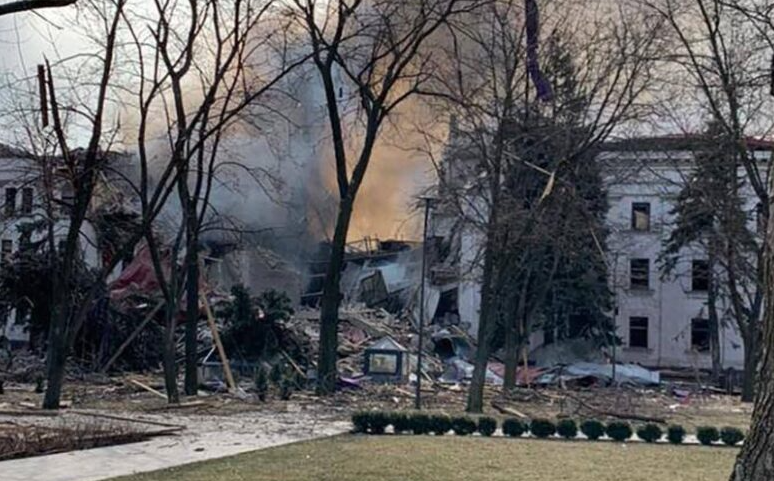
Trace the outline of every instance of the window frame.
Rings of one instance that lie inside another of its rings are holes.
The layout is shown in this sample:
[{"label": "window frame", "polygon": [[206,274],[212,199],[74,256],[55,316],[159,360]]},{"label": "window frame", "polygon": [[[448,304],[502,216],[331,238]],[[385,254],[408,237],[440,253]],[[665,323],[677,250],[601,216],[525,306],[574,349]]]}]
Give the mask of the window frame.
[{"label": "window frame", "polygon": [[16,211],[16,198],[18,194],[18,188],[14,187],[5,187],[4,194],[4,211],[7,216],[13,216]]},{"label": "window frame", "polygon": [[[629,290],[644,291],[650,290],[650,258],[630,258],[629,267]],[[645,262],[644,284],[640,283],[639,281],[635,283],[635,279],[640,277],[639,275],[635,278],[635,262],[641,262]]]},{"label": "window frame", "polygon": [[[709,353],[711,350],[711,337],[709,319],[697,317],[695,318],[691,318],[690,323],[690,344],[691,350],[701,353]],[[696,332],[703,332],[706,337],[706,346],[703,346],[696,342]],[[701,322],[701,323],[705,323],[705,327],[699,329],[696,325]]]},{"label": "window frame", "polygon": [[[637,349],[649,349],[649,318],[646,316],[629,316],[629,347]],[[642,334],[644,330],[644,345],[641,345],[641,343],[633,344],[632,340],[636,337],[631,334],[637,331],[641,337]],[[639,322],[644,321],[644,326],[640,325],[634,326],[635,321]]]},{"label": "window frame", "polygon": [[[651,220],[652,210],[650,202],[631,202],[631,230],[637,232],[651,232]],[[637,214],[642,211],[646,216],[646,224],[643,228],[639,228],[637,220],[638,219]],[[638,206],[640,208],[644,208],[644,210],[638,210]]]},{"label": "window frame", "polygon": [[19,209],[21,214],[31,214],[34,208],[34,189],[31,187],[23,187],[21,190],[21,204]]},{"label": "window frame", "polygon": [[[710,283],[710,270],[709,261],[706,259],[693,259],[691,265],[691,292],[703,292],[705,293],[709,291]],[[696,273],[701,269],[697,269],[697,264],[702,263],[705,265],[704,272],[704,279],[701,279]],[[699,287],[697,287],[697,276],[699,279]]]}]

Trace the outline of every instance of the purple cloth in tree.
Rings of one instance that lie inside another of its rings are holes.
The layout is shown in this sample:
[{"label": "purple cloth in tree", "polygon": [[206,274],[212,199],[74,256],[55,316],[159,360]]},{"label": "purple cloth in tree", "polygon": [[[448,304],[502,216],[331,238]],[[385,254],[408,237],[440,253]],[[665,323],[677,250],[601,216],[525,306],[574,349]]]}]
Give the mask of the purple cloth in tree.
[{"label": "purple cloth in tree", "polygon": [[527,41],[527,68],[530,77],[537,90],[537,97],[543,101],[550,101],[553,97],[552,87],[543,75],[540,67],[538,55],[540,22],[539,21],[539,10],[536,0],[525,0],[526,29]]}]

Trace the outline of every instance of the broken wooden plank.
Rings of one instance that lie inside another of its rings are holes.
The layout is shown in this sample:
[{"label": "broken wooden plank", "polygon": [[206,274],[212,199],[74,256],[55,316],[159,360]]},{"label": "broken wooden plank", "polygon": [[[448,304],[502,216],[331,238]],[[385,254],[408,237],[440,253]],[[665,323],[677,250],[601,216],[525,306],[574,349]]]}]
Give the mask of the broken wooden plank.
[{"label": "broken wooden plank", "polygon": [[129,379],[128,382],[138,387],[157,396],[166,400],[167,396],[163,393],[139,381],[133,379]]},{"label": "broken wooden plank", "polygon": [[151,408],[145,410],[151,412],[160,411],[164,411],[180,409],[187,409],[199,407],[211,407],[212,403],[204,401],[198,400],[200,401],[192,401],[173,404],[169,404],[159,407]]},{"label": "broken wooden plank", "polygon": [[0,415],[13,416],[39,416],[54,417],[59,415],[59,412],[54,410],[33,409],[17,410],[12,410],[0,409]]},{"label": "broken wooden plank", "polygon": [[524,419],[528,419],[530,417],[525,414],[517,410],[510,407],[505,406],[493,400],[490,404],[496,410],[502,414],[513,416]]},{"label": "broken wooden plank", "polygon": [[105,414],[79,410],[72,410],[70,413],[79,415],[120,421],[131,422],[167,428],[171,430],[182,431],[186,429],[186,427],[182,425],[172,424],[129,417]]},{"label": "broken wooden plank", "polygon": [[620,419],[639,421],[662,424],[666,424],[666,420],[665,418],[618,412],[616,411],[600,409],[590,405],[583,400],[575,396],[569,394],[565,394],[565,397],[574,401],[584,408],[598,415],[603,416],[614,417]]}]

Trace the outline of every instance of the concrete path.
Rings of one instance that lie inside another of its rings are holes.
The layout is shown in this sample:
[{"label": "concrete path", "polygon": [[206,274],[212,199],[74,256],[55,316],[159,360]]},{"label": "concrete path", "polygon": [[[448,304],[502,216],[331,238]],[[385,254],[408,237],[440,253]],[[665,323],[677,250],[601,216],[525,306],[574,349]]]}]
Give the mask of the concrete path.
[{"label": "concrete path", "polygon": [[167,423],[186,425],[187,429],[179,435],[159,437],[145,442],[0,462],[0,481],[97,481],[114,477],[156,470],[304,440],[308,440],[346,432],[352,426],[347,422],[328,420],[307,412],[271,413],[250,412],[236,415],[224,416],[168,416],[144,416],[144,418]]}]

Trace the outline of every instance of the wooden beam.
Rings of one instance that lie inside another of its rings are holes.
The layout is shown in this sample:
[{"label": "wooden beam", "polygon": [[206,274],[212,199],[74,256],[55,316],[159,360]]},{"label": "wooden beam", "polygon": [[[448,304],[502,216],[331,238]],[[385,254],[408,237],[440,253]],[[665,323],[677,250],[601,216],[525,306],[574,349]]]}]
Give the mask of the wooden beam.
[{"label": "wooden beam", "polygon": [[215,320],[208,301],[203,293],[199,295],[204,306],[208,324],[210,328],[217,351],[223,367],[223,370],[229,390],[236,391],[237,389],[226,353],[221,341]]},{"label": "wooden beam", "polygon": [[128,382],[134,385],[163,399],[167,399],[167,396],[159,391],[139,381],[130,378]]},{"label": "wooden beam", "polygon": [[99,372],[103,374],[107,372],[108,370],[120,356],[124,351],[154,317],[159,310],[164,304],[163,300],[159,302],[146,316],[140,324],[121,345],[113,355],[100,370]]}]

